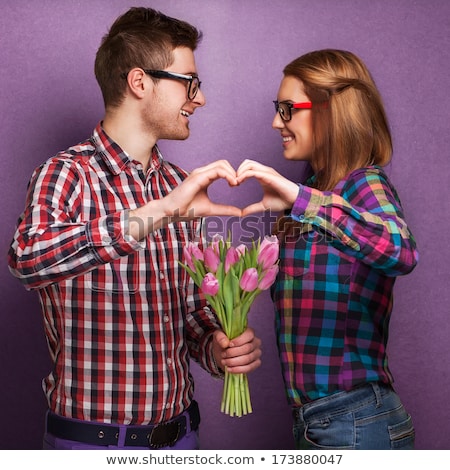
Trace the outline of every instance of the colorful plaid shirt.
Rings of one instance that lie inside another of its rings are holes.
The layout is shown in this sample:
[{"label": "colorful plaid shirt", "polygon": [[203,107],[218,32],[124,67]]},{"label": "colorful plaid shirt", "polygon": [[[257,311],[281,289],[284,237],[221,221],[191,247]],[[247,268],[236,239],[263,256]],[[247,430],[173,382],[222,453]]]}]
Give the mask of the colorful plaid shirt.
[{"label": "colorful plaid shirt", "polygon": [[351,172],[332,192],[324,192],[311,188],[313,178],[300,188],[299,195],[291,211],[291,217],[298,222],[298,231],[285,241],[281,249],[280,273],[272,292],[275,305],[279,352],[288,399],[292,406],[297,407],[307,402],[372,381],[393,382],[386,355],[389,321],[392,308],[392,291],[396,276],[410,272],[417,263],[418,256],[413,238],[405,223],[397,194],[383,171],[377,166]]},{"label": "colorful plaid shirt", "polygon": [[25,211],[20,218],[9,256],[10,269],[29,289],[38,289],[44,316],[45,330],[54,367],[43,383],[50,409],[58,414],[77,419],[126,424],[159,423],[181,413],[189,406],[193,395],[193,383],[189,367],[189,357],[193,358],[212,374],[219,373],[213,361],[211,347],[212,333],[218,326],[214,317],[185,271],[177,262],[182,259],[182,247],[189,241],[201,241],[201,221],[175,223],[149,234],[141,243],[127,234],[129,211],[153,199],[162,198],[186,177],[186,173],[176,166],[164,161],[158,149],[154,148],[148,172],[144,173],[142,165],[134,161],[107,136],[99,123],[90,139],[55,156],[35,171],[30,182]]}]

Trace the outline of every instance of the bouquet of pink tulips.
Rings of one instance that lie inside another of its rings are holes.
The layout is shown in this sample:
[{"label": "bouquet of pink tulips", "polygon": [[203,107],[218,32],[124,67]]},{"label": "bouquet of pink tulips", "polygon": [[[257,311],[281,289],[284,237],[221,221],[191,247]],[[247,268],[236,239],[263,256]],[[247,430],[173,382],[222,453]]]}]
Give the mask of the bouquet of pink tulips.
[{"label": "bouquet of pink tulips", "polygon": [[[258,294],[267,289],[273,284],[278,272],[279,244],[276,236],[266,236],[262,242],[254,243],[250,249],[244,244],[235,247],[231,246],[231,242],[223,240],[222,236],[216,234],[209,245],[202,251],[197,244],[192,243],[184,247],[185,264],[182,264],[197,285],[201,290],[212,307],[220,322],[223,330],[230,340],[243,333],[247,327],[247,316],[252,303]],[[248,383],[246,374],[233,374],[225,371],[225,379],[221,405],[221,411],[231,416],[241,416],[252,412]]]}]

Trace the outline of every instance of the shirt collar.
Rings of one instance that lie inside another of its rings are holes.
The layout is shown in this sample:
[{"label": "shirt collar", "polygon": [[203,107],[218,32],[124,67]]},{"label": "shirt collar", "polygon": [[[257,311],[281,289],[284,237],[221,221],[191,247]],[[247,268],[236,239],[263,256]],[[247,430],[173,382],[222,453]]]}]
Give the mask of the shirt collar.
[{"label": "shirt collar", "polygon": [[[100,121],[94,130],[92,137],[93,143],[99,155],[103,160],[112,174],[117,175],[121,173],[126,167],[132,164],[137,166],[139,163],[135,161],[114,141],[105,133]],[[157,171],[162,164],[163,158],[157,145],[155,145],[149,158],[150,159],[147,171]]]}]

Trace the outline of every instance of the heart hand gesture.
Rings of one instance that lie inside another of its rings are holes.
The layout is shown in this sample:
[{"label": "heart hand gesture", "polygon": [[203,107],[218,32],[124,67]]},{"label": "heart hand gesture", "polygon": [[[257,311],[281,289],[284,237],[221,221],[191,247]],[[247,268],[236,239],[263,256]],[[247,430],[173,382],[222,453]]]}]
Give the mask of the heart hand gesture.
[{"label": "heart hand gesture", "polygon": [[242,216],[262,211],[271,210],[278,212],[291,208],[298,196],[299,190],[299,186],[295,183],[284,177],[277,172],[272,168],[251,160],[245,160],[240,166],[237,171],[237,181],[239,185],[246,180],[254,177],[258,180],[262,187],[264,192],[263,197],[259,202],[251,204],[242,210]]}]

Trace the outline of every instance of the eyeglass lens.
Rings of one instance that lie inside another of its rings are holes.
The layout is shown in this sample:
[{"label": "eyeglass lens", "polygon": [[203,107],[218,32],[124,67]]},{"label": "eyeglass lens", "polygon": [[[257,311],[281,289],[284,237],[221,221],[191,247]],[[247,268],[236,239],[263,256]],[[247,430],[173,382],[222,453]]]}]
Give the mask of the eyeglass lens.
[{"label": "eyeglass lens", "polygon": [[292,115],[291,114],[291,107],[286,103],[282,102],[274,101],[275,109],[280,115],[281,116],[282,120],[287,121],[291,120]]},{"label": "eyeglass lens", "polygon": [[200,82],[198,78],[199,77],[193,77],[191,81],[189,83],[188,94],[188,98],[191,100],[193,100],[197,94],[200,87]]}]

